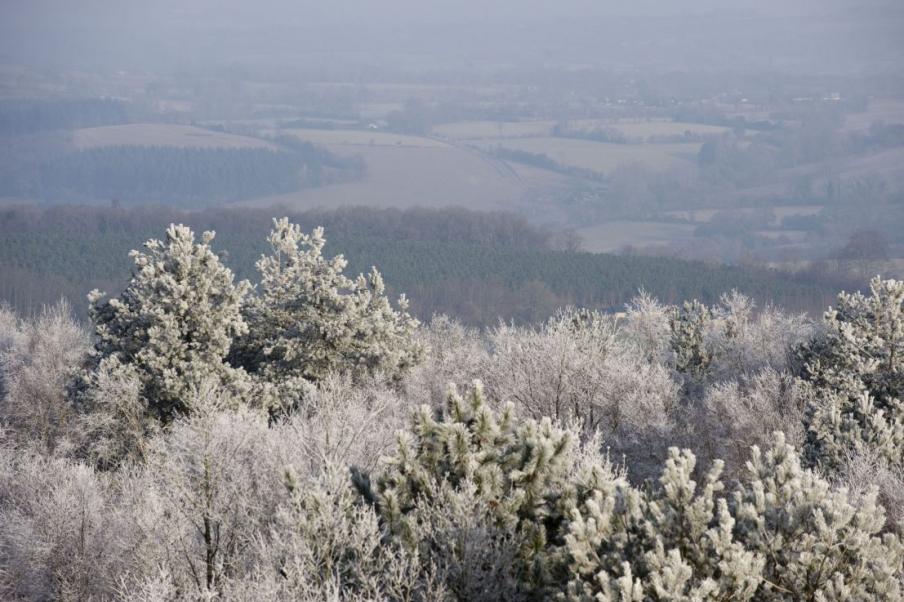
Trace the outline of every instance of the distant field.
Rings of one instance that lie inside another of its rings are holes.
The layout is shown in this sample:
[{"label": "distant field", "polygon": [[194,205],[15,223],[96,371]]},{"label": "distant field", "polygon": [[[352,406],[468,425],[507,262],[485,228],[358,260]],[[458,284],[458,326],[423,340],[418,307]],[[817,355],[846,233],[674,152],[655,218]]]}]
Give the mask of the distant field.
[{"label": "distant field", "polygon": [[505,122],[483,121],[469,121],[445,124],[434,127],[433,132],[438,135],[456,140],[460,140],[484,138],[505,138],[535,136],[550,136],[556,122],[552,121]]},{"label": "distant field", "polygon": [[783,218],[791,216],[809,216],[818,214],[823,209],[823,205],[800,205],[778,206],[771,207],[765,204],[763,207],[726,209],[722,208],[683,210],[667,212],[667,215],[677,218],[686,220],[696,223],[707,223],[711,221],[714,215],[725,212],[738,213],[751,213],[765,209],[770,210],[775,214],[777,222],[780,222]]},{"label": "distant field", "polygon": [[[499,138],[550,137],[557,122],[550,120],[517,122],[471,121],[445,124],[433,128],[434,134],[456,140]],[[692,123],[665,121],[617,122],[594,119],[568,121],[568,127],[580,131],[609,128],[619,131],[628,138],[644,140],[652,136],[679,136],[689,132],[696,135],[717,135],[729,130],[725,127]]]},{"label": "distant field", "polygon": [[693,123],[666,121],[612,122],[596,120],[577,120],[568,123],[571,127],[581,130],[589,130],[603,128],[611,128],[619,131],[630,139],[644,139],[654,136],[679,136],[689,132],[696,135],[716,135],[726,132],[729,128],[718,126]]},{"label": "distant field", "polygon": [[[513,170],[503,163],[468,150],[447,145],[432,146],[329,144],[325,147],[340,155],[358,154],[366,161],[367,171],[363,180],[303,190],[288,194],[258,199],[248,204],[259,206],[281,204],[293,209],[328,208],[345,205],[363,205],[379,207],[438,207],[452,205],[478,210],[508,210],[530,215],[529,192],[534,187],[547,185],[560,180],[554,173],[538,170]],[[556,211],[555,206],[546,211]]]},{"label": "distant field", "polygon": [[867,130],[875,121],[883,121],[887,124],[904,123],[904,102],[896,100],[886,99],[877,99],[870,102],[869,107],[866,112],[847,115],[845,119],[844,128],[850,131],[860,131]]},{"label": "distant field", "polygon": [[610,252],[617,251],[628,245],[642,247],[647,246],[668,245],[691,240],[695,229],[695,225],[648,222],[625,221],[612,221],[577,230],[578,235],[583,239],[584,249],[590,252]]},{"label": "distant field", "polygon": [[128,124],[80,129],[73,132],[73,144],[79,149],[86,149],[110,146],[162,146],[208,148],[276,148],[266,142],[255,138],[212,131],[193,126],[169,124]]},{"label": "distant field", "polygon": [[381,146],[431,148],[439,148],[449,146],[444,143],[430,138],[377,131],[359,130],[332,130],[310,129],[285,129],[278,133],[291,135],[311,143],[324,145],[361,146]]},{"label": "distant field", "polygon": [[740,189],[727,195],[725,199],[754,199],[787,195],[790,186],[795,179],[804,176],[811,177],[814,190],[824,190],[829,181],[845,181],[850,182],[860,178],[882,178],[890,189],[904,187],[904,171],[901,167],[904,163],[904,147],[897,147],[877,152],[832,159],[822,162],[807,164],[775,172],[772,183]]},{"label": "distant field", "polygon": [[[505,148],[533,153],[544,154],[561,164],[605,173],[622,166],[637,163],[657,169],[665,169],[686,165],[699,152],[700,143],[668,144],[610,144],[585,140],[547,137],[499,140],[499,145]],[[486,141],[472,140],[474,144],[487,148],[494,146]]]}]

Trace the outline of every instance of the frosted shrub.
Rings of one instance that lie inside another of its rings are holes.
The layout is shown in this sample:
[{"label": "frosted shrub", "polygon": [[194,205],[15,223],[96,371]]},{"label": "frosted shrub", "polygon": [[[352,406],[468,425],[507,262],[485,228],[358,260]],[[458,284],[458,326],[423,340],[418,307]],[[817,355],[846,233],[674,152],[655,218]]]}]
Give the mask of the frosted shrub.
[{"label": "frosted shrub", "polygon": [[149,439],[160,432],[160,424],[149,411],[142,395],[141,381],[134,365],[122,365],[113,357],[99,366],[91,376],[91,386],[84,391],[80,398],[81,407],[78,416],[80,431],[79,454],[101,468],[114,468],[125,462],[142,462],[147,456]]},{"label": "frosted shrub", "polygon": [[347,263],[341,255],[328,260],[322,254],[325,241],[322,228],[315,229],[311,235],[303,234],[298,226],[285,219],[274,220],[274,228],[268,238],[272,253],[256,262],[261,278],[258,295],[249,299],[244,310],[250,329],[241,340],[234,356],[235,361],[269,382],[277,384],[290,379],[318,380],[330,373],[344,371],[356,376],[380,373],[391,379],[397,378],[419,360],[420,350],[411,337],[418,322],[407,313],[407,301],[402,295],[397,312],[389,305],[381,275],[374,269],[366,279],[363,275],[353,281],[342,274]]},{"label": "frosted shrub", "polygon": [[96,475],[92,468],[66,459],[42,457],[23,449],[0,448],[0,580],[0,598],[7,600],[74,600],[107,599],[115,592],[117,576],[126,568],[125,556],[129,525],[117,506],[109,484],[103,476]]},{"label": "frosted shrub", "polygon": [[670,308],[661,304],[654,298],[642,292],[626,306],[626,317],[623,328],[626,338],[631,341],[648,362],[669,363],[669,357],[672,352],[670,345],[671,334],[670,325]]},{"label": "frosted shrub", "polygon": [[301,410],[276,427],[280,440],[295,440],[301,452],[289,460],[301,473],[315,475],[329,466],[356,466],[368,470],[374,468],[379,458],[392,450],[395,444],[395,433],[407,419],[410,409],[406,402],[391,388],[372,381],[357,387],[348,375],[331,374],[325,377],[305,400]]},{"label": "frosted shrub", "polygon": [[89,350],[88,335],[73,318],[68,304],[62,301],[55,306],[45,307],[36,317],[14,321],[14,315],[4,311],[3,317],[6,342],[0,341],[0,363],[3,397],[0,401],[0,412],[15,430],[20,443],[36,446],[50,454],[59,446],[65,449],[72,445],[78,434],[74,428],[75,414],[73,406],[67,396],[67,387]]},{"label": "frosted shrub", "polygon": [[277,510],[271,529],[255,543],[258,559],[253,572],[224,580],[224,597],[231,600],[348,600],[425,601],[446,599],[441,584],[428,566],[422,567],[416,555],[397,545],[385,543],[376,513],[370,507],[361,505],[348,479],[347,469],[327,465],[314,480],[299,481],[291,471],[287,474],[286,485],[290,497]]},{"label": "frosted shrub", "polygon": [[720,458],[725,462],[728,475],[734,477],[744,467],[752,445],[767,445],[776,430],[785,430],[790,441],[797,445],[802,444],[804,435],[802,423],[803,414],[808,398],[805,387],[791,375],[767,368],[752,375],[711,385],[704,390],[702,399],[685,407],[680,418],[686,435],[683,439],[707,463]]},{"label": "frosted shrub", "polygon": [[836,476],[839,483],[848,488],[855,500],[860,498],[874,488],[878,491],[878,499],[886,511],[886,529],[904,536],[904,468],[891,468],[884,459],[864,454],[850,456],[840,468]]},{"label": "frosted shrub", "polygon": [[801,363],[800,375],[812,388],[812,401],[806,415],[807,438],[804,450],[807,462],[830,470],[839,468],[851,454],[865,454],[880,457],[891,467],[904,468],[904,327],[904,282],[876,278],[871,283],[871,295],[841,293],[838,297],[837,308],[829,310],[825,316],[825,332],[802,345],[797,352]]},{"label": "frosted shrub", "polygon": [[286,458],[278,449],[264,414],[247,409],[230,410],[236,404],[228,399],[228,393],[209,381],[192,394],[193,415],[175,421],[167,433],[151,442],[144,467],[134,478],[130,491],[141,491],[140,497],[129,501],[144,540],[137,546],[139,567],[162,567],[177,590],[199,596],[216,594],[227,577],[244,574],[252,568],[250,549],[255,535],[267,529],[277,506],[285,497],[280,477]]},{"label": "frosted shrub", "polygon": [[85,386],[89,389],[98,385],[93,379],[111,362],[133,367],[142,387],[142,398],[155,418],[165,423],[190,411],[187,401],[193,389],[211,377],[232,390],[237,399],[248,395],[248,384],[243,372],[230,367],[225,361],[235,337],[248,331],[241,312],[242,301],[248,290],[247,282],[233,283],[233,273],[221,263],[210,247],[214,232],[205,232],[200,243],[195,243],[193,232],[188,227],[172,225],[167,231],[165,240],[150,240],[145,245],[146,252],[132,251],[134,266],[131,282],[117,299],[105,300],[98,290],[91,293],[89,314],[94,325],[96,337],[94,369],[87,375]]},{"label": "frosted shrub", "polygon": [[620,334],[615,322],[598,313],[567,310],[559,313],[541,328],[498,327],[489,336],[494,351],[486,369],[487,389],[492,398],[511,401],[519,412],[536,419],[549,417],[562,422],[577,419],[589,434],[600,428],[609,438],[617,439],[632,432],[666,425],[670,408],[676,399],[677,389],[667,369],[657,363],[645,360],[640,353],[620,340]]},{"label": "frosted shrub", "polygon": [[706,344],[711,350],[712,361],[709,371],[712,380],[740,379],[763,370],[777,372],[788,371],[791,365],[794,347],[812,336],[814,328],[810,320],[803,315],[788,314],[770,305],[758,311],[752,300],[736,291],[722,295],[719,304],[711,309],[712,317],[706,337]]},{"label": "frosted shrub", "polygon": [[441,315],[435,317],[428,323],[418,328],[415,334],[418,343],[424,350],[423,361],[411,370],[405,381],[405,389],[409,397],[419,402],[440,406],[446,402],[449,383],[473,382],[473,380],[483,378],[483,371],[489,357],[486,340],[479,331],[465,326],[451,318]]}]

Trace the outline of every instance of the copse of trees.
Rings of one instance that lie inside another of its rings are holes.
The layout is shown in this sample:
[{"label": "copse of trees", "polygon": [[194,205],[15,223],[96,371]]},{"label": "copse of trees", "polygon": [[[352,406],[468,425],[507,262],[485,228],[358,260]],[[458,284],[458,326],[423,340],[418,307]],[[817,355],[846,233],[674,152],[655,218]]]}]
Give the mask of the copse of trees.
[{"label": "copse of trees", "polygon": [[[118,299],[94,301],[92,338],[60,306],[28,319],[0,307],[0,525],[0,596],[8,599],[239,600],[797,600],[904,599],[901,442],[895,361],[904,292],[896,281],[875,281],[872,296],[845,295],[820,324],[729,292],[715,304],[664,305],[643,294],[619,317],[585,309],[563,309],[545,325],[502,325],[483,333],[442,318],[421,326],[387,303],[376,275],[353,282],[342,275],[343,261],[324,259],[322,232],[305,233],[287,220],[277,220],[260,263],[261,282],[257,290],[235,280],[210,247],[211,233],[196,241],[188,227],[176,226],[132,255],[134,276]],[[449,384],[474,382],[465,392],[438,393]]]},{"label": "copse of trees", "polygon": [[[369,277],[352,281],[341,273],[346,264],[341,256],[326,261],[320,254],[325,241],[321,229],[306,237],[298,226],[276,219],[269,239],[274,255],[262,257],[258,264],[261,275],[259,294],[254,294],[248,281],[237,282],[210,247],[215,233],[206,231],[198,243],[189,227],[171,224],[163,241],[152,239],[145,244],[146,251],[132,251],[133,277],[119,297],[108,300],[96,289],[89,295],[90,315],[96,341],[86,370],[75,385],[74,402],[104,415],[131,413],[130,421],[144,429],[150,419],[164,426],[193,411],[189,401],[211,388],[240,405],[275,412],[298,406],[309,391],[311,384],[334,372],[398,379],[419,358],[419,348],[410,338],[418,323],[406,313],[407,301],[401,297],[398,312],[388,303],[380,274],[374,268]],[[127,407],[112,407],[101,400],[110,384],[135,384],[136,394]],[[105,457],[102,462],[119,460]]]}]

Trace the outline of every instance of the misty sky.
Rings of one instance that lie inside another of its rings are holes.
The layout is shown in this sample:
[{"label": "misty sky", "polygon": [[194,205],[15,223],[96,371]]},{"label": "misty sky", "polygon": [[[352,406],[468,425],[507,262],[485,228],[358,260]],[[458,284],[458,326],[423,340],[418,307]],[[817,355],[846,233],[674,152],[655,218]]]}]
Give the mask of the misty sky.
[{"label": "misty sky", "polygon": [[187,61],[196,67],[224,65],[290,65],[300,56],[312,53],[359,53],[367,56],[420,55],[456,66],[456,61],[484,61],[503,64],[528,64],[544,61],[623,67],[637,66],[679,70],[704,69],[777,69],[848,73],[867,68],[878,71],[898,69],[904,52],[904,3],[893,0],[604,0],[378,0],[256,0],[3,0],[0,4],[0,62],[83,68],[177,70]]}]

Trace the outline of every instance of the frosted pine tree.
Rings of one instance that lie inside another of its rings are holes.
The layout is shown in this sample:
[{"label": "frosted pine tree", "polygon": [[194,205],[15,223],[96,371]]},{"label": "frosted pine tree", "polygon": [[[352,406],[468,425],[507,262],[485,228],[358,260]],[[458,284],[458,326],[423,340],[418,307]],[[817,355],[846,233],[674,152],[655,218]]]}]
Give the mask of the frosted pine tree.
[{"label": "frosted pine tree", "polygon": [[302,233],[300,227],[283,218],[274,221],[274,228],[268,238],[273,253],[263,257],[256,263],[261,277],[258,296],[250,298],[244,311],[251,329],[239,344],[234,360],[267,381],[278,385],[297,380],[318,381],[331,371],[349,372],[354,375],[382,373],[390,377],[396,377],[418,359],[420,352],[412,337],[418,322],[407,313],[407,302],[404,296],[399,299],[399,311],[393,309],[386,298],[383,280],[375,268],[367,278],[360,276],[355,282],[342,274],[347,263],[341,255],[328,260],[322,254],[325,241],[322,228],[317,228],[309,235]]},{"label": "frosted pine tree", "polygon": [[496,546],[503,540],[513,539],[518,558],[515,572],[523,582],[525,591],[539,591],[552,580],[557,569],[556,548],[549,541],[559,539],[567,507],[574,506],[569,479],[574,457],[570,454],[574,439],[571,433],[555,427],[549,419],[515,423],[510,405],[497,415],[485,404],[481,387],[477,382],[464,398],[454,391],[450,393],[445,411],[435,411],[424,405],[414,414],[410,431],[400,433],[396,455],[386,459],[384,469],[373,478],[356,472],[355,482],[364,497],[374,504],[386,528],[397,541],[430,557],[443,543],[424,536],[430,529],[424,524],[422,507],[441,500],[449,510],[467,500],[470,507],[486,508],[484,519]]},{"label": "frosted pine tree", "polygon": [[199,385],[212,379],[242,397],[247,395],[249,389],[245,373],[232,367],[225,362],[234,338],[248,331],[241,313],[242,302],[249,288],[246,282],[235,283],[232,273],[209,247],[215,233],[206,231],[198,244],[191,229],[182,225],[170,225],[163,240],[152,239],[145,244],[145,250],[130,252],[134,265],[131,281],[119,297],[107,300],[97,289],[89,295],[89,313],[96,335],[93,367],[85,380],[88,388],[94,387],[94,374],[105,374],[125,367],[140,380],[142,398],[152,416],[165,423],[190,411],[188,400]]},{"label": "frosted pine tree", "polygon": [[825,314],[825,332],[802,346],[797,352],[801,365],[799,375],[810,385],[812,398],[806,417],[807,437],[804,451],[808,463],[835,470],[851,455],[864,453],[877,456],[893,467],[904,468],[904,304],[904,282],[876,278],[871,283],[871,295],[841,293],[836,306]]},{"label": "frosted pine tree", "polygon": [[588,495],[582,506],[573,510],[566,539],[571,575],[564,597],[570,600],[590,601],[703,600],[750,600],[759,586],[764,559],[761,555],[747,550],[733,537],[734,522],[725,499],[716,497],[724,488],[719,478],[722,466],[718,461],[705,477],[701,488],[692,478],[696,460],[690,452],[671,448],[657,488],[635,489],[623,478],[600,482]]},{"label": "frosted pine tree", "polygon": [[698,301],[694,300],[674,309],[669,321],[671,333],[670,343],[675,356],[675,369],[693,381],[698,381],[703,378],[712,360],[711,355],[705,344],[705,334],[707,326],[712,317],[710,309]]},{"label": "frosted pine tree", "polygon": [[845,489],[835,489],[815,472],[802,468],[798,454],[778,432],[771,448],[764,453],[754,446],[747,477],[728,494],[719,479],[720,462],[716,462],[699,487],[692,478],[695,460],[691,452],[672,449],[657,487],[637,488],[620,478],[601,481],[572,514],[567,541],[571,576],[564,597],[573,600],[620,601],[677,600],[825,600],[901,600],[902,543],[894,534],[881,534],[885,513],[876,503],[875,491],[853,499]]},{"label": "frosted pine tree", "polygon": [[816,472],[802,468],[800,458],[781,433],[777,433],[771,448],[763,453],[755,445],[747,468],[748,474],[735,492],[733,498],[736,537],[751,551],[767,559],[763,569],[763,579],[755,599],[788,601],[807,600],[841,601],[854,600],[902,600],[901,582],[904,546],[894,534],[880,535],[885,522],[884,510],[877,504],[875,490],[853,500],[845,489],[835,489]]}]

